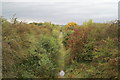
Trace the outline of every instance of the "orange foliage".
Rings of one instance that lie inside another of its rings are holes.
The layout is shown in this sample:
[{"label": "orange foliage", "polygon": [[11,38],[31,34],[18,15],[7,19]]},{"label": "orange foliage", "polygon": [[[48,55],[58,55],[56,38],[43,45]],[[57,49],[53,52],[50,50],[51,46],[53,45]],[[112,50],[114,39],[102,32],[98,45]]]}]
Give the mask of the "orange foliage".
[{"label": "orange foliage", "polygon": [[64,27],[76,27],[77,25],[78,24],[74,22],[70,22]]}]

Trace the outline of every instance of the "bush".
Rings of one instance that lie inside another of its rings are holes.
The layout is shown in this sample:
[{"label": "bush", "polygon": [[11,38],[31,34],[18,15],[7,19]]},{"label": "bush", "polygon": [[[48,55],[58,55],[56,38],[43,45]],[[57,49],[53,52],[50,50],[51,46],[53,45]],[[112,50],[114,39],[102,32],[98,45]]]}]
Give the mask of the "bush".
[{"label": "bush", "polygon": [[23,59],[21,63],[16,65],[17,67],[16,66],[17,73],[17,77],[22,78],[40,78],[47,77],[45,78],[55,77],[56,67],[57,66],[53,65],[53,63],[50,59],[47,54],[35,54],[37,55],[32,55],[27,58],[24,60]]},{"label": "bush", "polygon": [[[55,59],[56,55],[57,56],[59,48],[59,45],[57,39],[53,38],[55,37],[45,35],[43,36],[42,36],[38,44],[37,52],[39,53],[43,53],[40,51],[45,51],[43,52],[47,54],[50,55],[51,59]],[[44,50],[41,50],[42,49]]]},{"label": "bush", "polygon": [[[47,27],[45,26],[39,26],[31,24],[21,23],[12,24],[6,20],[3,19],[2,22],[3,32],[2,36],[3,42],[2,47],[3,45],[3,77],[6,78],[13,78],[17,77],[21,78],[42,77],[54,77],[55,73],[54,72],[58,70],[55,70],[57,65],[57,61],[56,61],[59,48],[58,40],[54,37],[53,36],[52,31],[52,27],[48,27],[50,26],[49,24],[45,24],[49,26]],[[44,66],[39,67],[40,64]],[[44,68],[46,68],[45,70],[44,72]],[[38,71],[37,73],[37,69],[39,69]],[[44,73],[44,74],[41,73],[45,72]],[[35,73],[34,71],[35,69]]]},{"label": "bush", "polygon": [[79,29],[74,29],[74,32],[65,38],[67,38],[67,40],[65,40],[66,44],[66,48],[69,48],[67,49],[71,48],[71,61],[73,59],[78,61],[79,63],[80,60],[84,60],[86,58],[83,58],[90,54],[87,53],[87,54],[82,51],[86,51],[84,50],[85,48],[84,47],[88,46],[86,45],[87,43],[87,37],[90,30],[89,28],[83,29],[85,28],[81,28]]}]

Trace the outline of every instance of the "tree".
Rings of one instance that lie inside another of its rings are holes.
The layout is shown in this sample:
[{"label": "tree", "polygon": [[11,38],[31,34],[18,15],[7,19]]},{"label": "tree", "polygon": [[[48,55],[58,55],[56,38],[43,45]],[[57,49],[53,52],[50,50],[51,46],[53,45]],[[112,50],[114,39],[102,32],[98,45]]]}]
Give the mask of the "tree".
[{"label": "tree", "polygon": [[65,27],[70,28],[72,28],[77,27],[77,23],[73,22],[69,22],[68,25],[67,23]]},{"label": "tree", "polygon": [[86,27],[88,27],[92,25],[93,23],[92,19],[91,19],[88,21],[83,22],[83,26]]}]

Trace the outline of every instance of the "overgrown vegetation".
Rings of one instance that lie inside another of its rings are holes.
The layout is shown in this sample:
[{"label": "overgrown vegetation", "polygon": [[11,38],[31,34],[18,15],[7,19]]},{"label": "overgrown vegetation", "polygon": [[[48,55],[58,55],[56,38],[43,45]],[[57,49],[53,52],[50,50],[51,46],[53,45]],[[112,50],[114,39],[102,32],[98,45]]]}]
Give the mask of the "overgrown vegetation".
[{"label": "overgrown vegetation", "polygon": [[66,59],[66,77],[77,78],[75,77],[84,78],[118,78],[118,57],[119,59],[118,52],[118,23],[112,23],[114,24],[108,23],[93,23],[90,19],[90,21],[83,23],[83,25],[78,28],[74,27],[74,28],[71,32],[71,29],[66,28],[66,30],[64,30],[64,40],[63,42],[66,47],[66,49],[71,49],[71,51]]},{"label": "overgrown vegetation", "polygon": [[[3,37],[3,73],[3,77],[6,78],[11,78],[15,77],[22,78],[29,78],[34,77],[32,78],[43,77],[55,77],[56,75],[57,68],[57,64],[56,60],[58,56],[57,56],[59,53],[59,45],[58,38],[59,34],[55,34],[58,33],[60,27],[55,25],[53,25],[50,23],[43,23],[43,25],[37,25],[24,23],[20,23],[18,22],[17,24],[11,23],[4,19],[2,19]],[[56,33],[54,32],[56,31]]]},{"label": "overgrown vegetation", "polygon": [[[59,66],[64,64],[60,64],[60,53],[64,53],[64,57],[65,61],[61,63],[64,63],[65,78],[118,78],[118,61],[119,57],[118,52],[118,20],[117,23],[95,23],[91,20],[84,22],[83,25],[77,25],[77,24],[73,22],[69,23],[63,27],[62,28],[58,25],[52,24],[48,22],[42,23],[31,23],[29,24],[21,22],[16,21],[12,22],[10,22],[3,18],[0,18],[2,25],[3,32],[2,33],[3,44],[2,42],[3,50],[3,78],[57,78],[60,70]],[[59,37],[61,28],[63,34],[61,34],[61,41],[60,38]],[[61,48],[61,42],[64,44]]]}]

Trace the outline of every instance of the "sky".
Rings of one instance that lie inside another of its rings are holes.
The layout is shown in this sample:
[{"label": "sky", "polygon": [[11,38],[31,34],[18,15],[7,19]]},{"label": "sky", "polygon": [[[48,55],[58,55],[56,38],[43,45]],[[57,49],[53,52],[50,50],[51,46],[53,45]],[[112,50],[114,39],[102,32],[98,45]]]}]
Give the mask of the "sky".
[{"label": "sky", "polygon": [[99,22],[102,23],[118,19],[118,4],[119,0],[17,0],[6,0],[2,1],[2,16],[8,19],[12,18],[13,15],[16,14],[16,17],[20,20],[27,22],[51,22],[55,24],[58,24],[63,25],[68,23],[69,22],[76,22],[77,24],[81,24],[85,21],[91,19],[95,22]]}]

